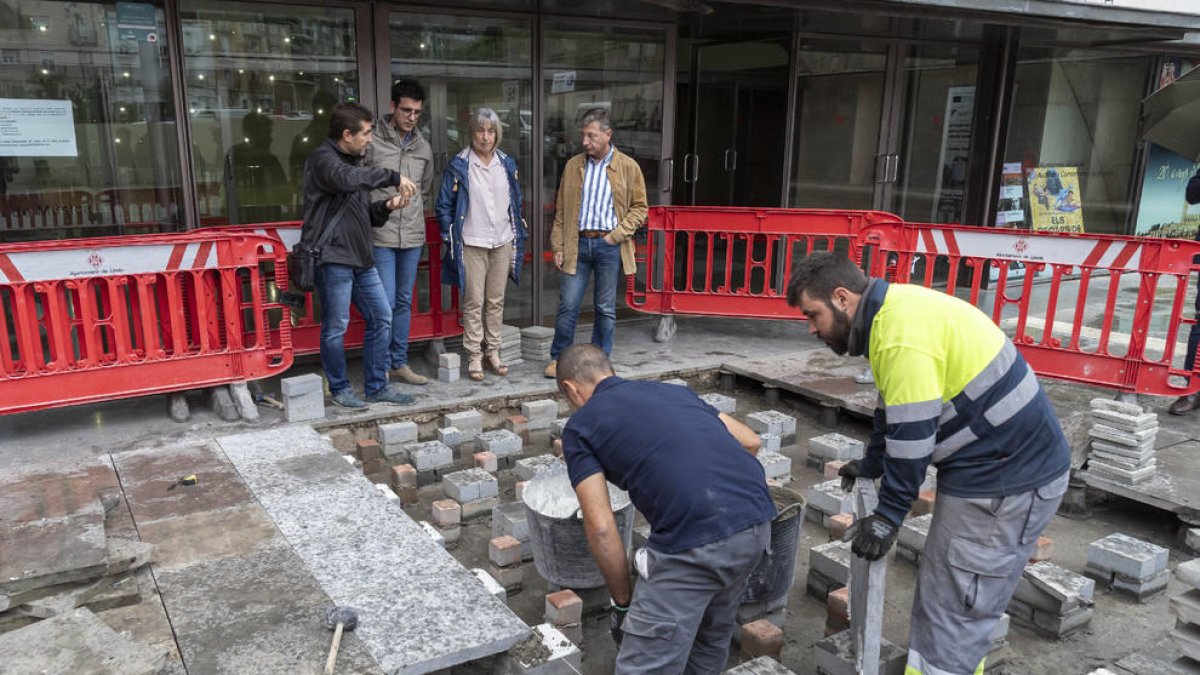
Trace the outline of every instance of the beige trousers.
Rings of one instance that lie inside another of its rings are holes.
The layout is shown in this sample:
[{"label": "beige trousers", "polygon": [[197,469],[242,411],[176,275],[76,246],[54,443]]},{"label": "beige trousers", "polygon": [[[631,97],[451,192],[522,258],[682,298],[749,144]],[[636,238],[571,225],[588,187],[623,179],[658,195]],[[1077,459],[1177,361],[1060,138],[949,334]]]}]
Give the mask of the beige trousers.
[{"label": "beige trousers", "polygon": [[513,242],[492,249],[463,245],[463,259],[466,275],[463,294],[462,307],[464,333],[463,344],[468,360],[480,358],[485,354],[499,353],[501,342],[501,327],[503,322],[504,302],[507,281],[512,262]]}]

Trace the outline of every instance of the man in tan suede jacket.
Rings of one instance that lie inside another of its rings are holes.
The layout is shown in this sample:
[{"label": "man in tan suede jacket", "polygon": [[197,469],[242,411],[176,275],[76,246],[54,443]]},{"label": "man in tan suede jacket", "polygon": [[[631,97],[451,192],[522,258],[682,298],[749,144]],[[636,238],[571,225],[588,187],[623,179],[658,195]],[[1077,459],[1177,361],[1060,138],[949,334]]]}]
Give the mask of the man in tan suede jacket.
[{"label": "man in tan suede jacket", "polygon": [[543,374],[550,378],[556,377],[557,356],[573,343],[582,299],[590,279],[594,276],[593,291],[595,316],[591,342],[607,354],[611,353],[616,317],[616,296],[622,272],[627,275],[635,273],[633,233],[645,222],[648,207],[644,177],[637,163],[612,145],[612,130],[608,110],[598,108],[587,112],[581,123],[583,153],[571,158],[565,166],[558,191],[555,220],[551,232],[551,245],[556,266],[561,272],[558,304],[550,363]]}]

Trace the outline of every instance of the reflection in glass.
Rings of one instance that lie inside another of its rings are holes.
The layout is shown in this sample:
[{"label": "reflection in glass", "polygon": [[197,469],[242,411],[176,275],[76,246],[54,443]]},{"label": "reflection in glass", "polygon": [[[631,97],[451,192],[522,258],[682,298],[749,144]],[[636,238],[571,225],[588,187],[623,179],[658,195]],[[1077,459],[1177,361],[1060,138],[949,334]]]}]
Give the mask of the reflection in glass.
[{"label": "reflection in glass", "polygon": [[337,101],[358,99],[356,48],[352,9],[241,3],[208,0],[186,4],[182,13],[184,60],[198,203],[202,224],[228,224],[300,219],[302,202],[303,165],[308,153],[327,137],[330,110]]},{"label": "reflection in glass", "polygon": [[15,241],[179,230],[180,173],[162,8],[140,5],[150,12],[140,18],[145,28],[134,31],[117,31],[117,3],[0,0],[0,99],[7,115],[19,125],[34,121],[32,108],[57,106],[68,111],[58,126],[39,125],[42,136],[21,135],[22,146],[0,141],[0,241]]},{"label": "reflection in glass", "polygon": [[[595,24],[585,29],[550,22],[543,32],[544,90],[543,191],[542,223],[544,256],[542,263],[544,272],[542,313],[551,321],[557,305],[559,277],[549,252],[549,232],[554,219],[557,188],[562,170],[570,157],[581,152],[579,123],[589,110],[599,107],[610,111],[613,128],[612,143],[638,163],[644,175],[650,204],[656,204],[660,195],[659,172],[661,161],[666,34],[664,30],[650,29],[606,28]],[[582,311],[590,311],[591,295],[586,293]]]},{"label": "reflection in glass", "polygon": [[872,207],[874,195],[875,157],[878,144],[884,93],[885,48],[867,41],[805,41],[798,55],[798,71],[795,136],[795,163],[788,203],[791,207],[844,208],[863,209]]},{"label": "reflection in glass", "polygon": [[[532,29],[529,20],[463,16],[426,15],[394,12],[389,17],[392,79],[414,78],[426,88],[427,97],[417,129],[430,143],[434,157],[433,190],[438,190],[447,161],[470,144],[468,121],[472,112],[481,107],[492,108],[500,118],[502,126],[501,150],[515,158],[523,195],[529,196],[534,136],[532,106]],[[527,266],[533,249],[527,248],[527,263],[520,289],[509,286],[504,309],[505,321],[515,324],[528,324],[532,319],[531,272]],[[432,205],[437,195],[433,195],[424,203]],[[532,214],[526,203],[522,212]]]}]

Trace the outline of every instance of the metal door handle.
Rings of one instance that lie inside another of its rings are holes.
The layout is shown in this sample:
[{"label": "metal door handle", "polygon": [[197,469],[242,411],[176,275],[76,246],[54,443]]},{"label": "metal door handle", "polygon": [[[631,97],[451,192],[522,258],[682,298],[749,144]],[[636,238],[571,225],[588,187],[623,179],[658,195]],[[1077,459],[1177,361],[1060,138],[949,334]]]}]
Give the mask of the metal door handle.
[{"label": "metal door handle", "polygon": [[888,156],[888,171],[887,182],[894,183],[898,180],[898,171],[900,158],[899,154],[892,154]]},{"label": "metal door handle", "polygon": [[662,166],[660,170],[662,177],[660,177],[661,192],[667,192],[671,191],[673,182],[673,176],[674,158],[664,158],[662,161]]},{"label": "metal door handle", "polygon": [[726,149],[724,153],[724,169],[727,171],[735,171],[737,167],[737,152],[733,149]]},{"label": "metal door handle", "polygon": [[683,182],[688,183],[695,183],[698,179],[698,155],[693,153],[685,154],[684,161],[684,173]]}]

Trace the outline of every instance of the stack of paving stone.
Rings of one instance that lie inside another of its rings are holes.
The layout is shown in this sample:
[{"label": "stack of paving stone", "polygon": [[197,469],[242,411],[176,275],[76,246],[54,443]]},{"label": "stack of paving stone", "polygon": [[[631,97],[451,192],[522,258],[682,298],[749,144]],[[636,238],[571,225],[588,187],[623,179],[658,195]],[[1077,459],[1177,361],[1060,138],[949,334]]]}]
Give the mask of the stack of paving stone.
[{"label": "stack of paving stone", "polygon": [[536,363],[549,362],[550,355],[554,334],[554,328],[539,326],[531,326],[520,331],[521,339],[521,354],[523,359]]},{"label": "stack of paving stone", "polygon": [[554,626],[576,645],[583,645],[583,635],[582,616],[584,604],[580,596],[570,589],[564,589],[549,593],[545,597],[545,616],[546,622]]},{"label": "stack of paving stone", "polygon": [[1088,457],[1088,473],[1122,484],[1131,485],[1140,483],[1152,477],[1156,473],[1155,442],[1159,424],[1157,414],[1146,412],[1138,405],[1102,399],[1094,399],[1090,402],[1093,425],[1089,431],[1091,439],[1091,450]]},{"label": "stack of paving stone", "polygon": [[[51,476],[25,484],[9,485],[8,506],[0,505],[0,542],[0,634],[83,608],[97,612],[140,603],[142,596],[141,586],[151,586],[147,565],[155,547],[138,540],[121,495],[114,489],[105,489],[102,496],[74,475],[61,478]],[[12,655],[5,653],[0,662]]]},{"label": "stack of paving stone", "polygon": [[1040,562],[1027,565],[1006,611],[1017,623],[1053,638],[1061,638],[1088,624],[1093,614],[1094,581],[1050,562]]},{"label": "stack of paving stone", "polygon": [[564,460],[558,458],[551,454],[543,454],[531,457],[519,459],[515,461],[513,471],[518,481],[529,481],[542,471],[564,464]]},{"label": "stack of paving stone", "polygon": [[383,455],[389,464],[407,463],[409,459],[406,448],[407,446],[418,442],[418,427],[416,423],[411,421],[380,424],[377,428],[377,434]]},{"label": "stack of paving stone", "polygon": [[780,445],[786,447],[795,443],[796,425],[796,418],[774,410],[767,410],[750,414],[746,418],[746,424],[758,434],[763,435],[778,436]]},{"label": "stack of paving stone", "polygon": [[523,561],[529,561],[533,560],[532,542],[529,527],[527,510],[523,501],[519,501],[496,505],[492,510],[492,539],[506,535],[518,540],[521,544],[521,556]]},{"label": "stack of paving stone", "polygon": [[853,513],[853,498],[852,494],[841,489],[841,479],[835,479],[812,486],[808,491],[805,513],[807,519],[821,524],[823,528],[830,529],[830,517],[842,514]]},{"label": "stack of paving stone", "polygon": [[482,433],[475,438],[482,452],[491,452],[496,459],[499,465],[504,468],[511,468],[516,460],[523,452],[523,441],[519,435],[507,429],[501,429]]},{"label": "stack of paving stone", "polygon": [[552,428],[558,416],[559,407],[557,401],[550,399],[539,399],[541,400],[528,401],[521,404],[521,415],[526,418],[526,428],[531,431],[548,430]]},{"label": "stack of paving stone", "polygon": [[428,441],[420,443],[415,443],[404,446],[404,450],[407,454],[409,461],[416,471],[418,486],[425,486],[434,483],[453,467],[453,451],[450,447],[439,441]]},{"label": "stack of paving stone", "polygon": [[915,565],[919,565],[932,520],[932,513],[906,519],[902,525],[896,541],[896,549],[897,557],[911,562]]},{"label": "stack of paving stone", "polygon": [[756,457],[763,467],[766,479],[775,482],[780,485],[786,485],[792,482],[793,478],[791,474],[791,459],[776,451],[771,451],[761,447]]},{"label": "stack of paving stone", "polygon": [[862,458],[864,454],[864,445],[861,441],[836,433],[831,433],[809,439],[809,450],[806,461],[807,466],[822,471],[827,462],[835,461],[842,462]]},{"label": "stack of paving stone", "polygon": [[498,495],[498,480],[492,475],[479,467],[447,473],[442,479],[445,496],[461,505],[461,519],[467,520],[484,515],[490,515],[499,502]]},{"label": "stack of paving stone", "polygon": [[997,622],[993,629],[989,639],[989,648],[986,663],[989,673],[1002,664],[1010,658],[1011,654],[1008,645],[1007,636],[1010,625],[1011,616],[1005,612]]},{"label": "stack of paving stone", "polygon": [[1085,574],[1095,580],[1102,586],[1127,595],[1139,601],[1165,590],[1170,574],[1168,568],[1169,551],[1165,548],[1119,533],[1115,533],[1089,544]]},{"label": "stack of paving stone", "polygon": [[717,393],[708,393],[698,397],[713,407],[719,412],[731,415],[736,414],[737,399]]},{"label": "stack of paving stone", "polygon": [[501,337],[500,356],[501,362],[510,367],[514,367],[523,364],[522,351],[522,334],[521,329],[515,326],[507,325],[502,325],[501,330]]},{"label": "stack of paving stone", "polygon": [[1172,639],[1184,657],[1200,663],[1200,559],[1195,559],[1177,565],[1174,576],[1189,590],[1170,599],[1170,608],[1177,620],[1176,626],[1171,632]]},{"label": "stack of paving stone", "polygon": [[838,541],[819,545],[810,549],[809,571],[807,578],[807,592],[821,601],[826,601],[829,593],[847,585],[849,580],[851,549],[850,543]]}]

